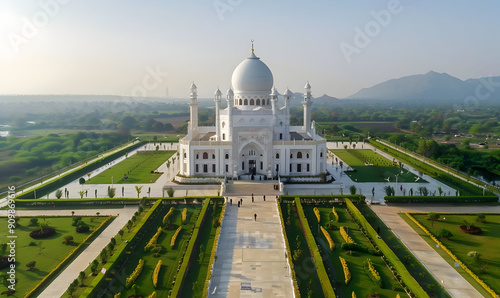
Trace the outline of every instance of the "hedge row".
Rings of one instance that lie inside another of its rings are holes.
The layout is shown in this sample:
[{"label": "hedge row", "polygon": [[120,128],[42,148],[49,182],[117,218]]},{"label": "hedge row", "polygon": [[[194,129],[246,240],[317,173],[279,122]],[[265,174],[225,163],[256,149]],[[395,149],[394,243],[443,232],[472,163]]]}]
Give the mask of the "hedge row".
[{"label": "hedge row", "polygon": [[[347,198],[353,201],[362,201],[366,198],[362,195],[301,195],[300,198],[301,203],[332,203],[340,201],[345,201],[343,200]],[[296,196],[290,195],[284,195],[280,197],[281,201],[286,202],[290,202],[295,200]]]},{"label": "hedge row", "polygon": [[107,224],[112,218],[110,215],[106,220],[101,223],[97,229],[96,229],[90,234],[64,259],[50,272],[32,289],[26,294],[25,298],[30,297],[36,292],[42,288],[48,280],[58,274],[62,269],[77,252],[81,249],[84,244]]},{"label": "hedge row", "polygon": [[300,297],[300,293],[294,268],[293,262],[292,259],[292,252],[289,245],[288,238],[286,235],[286,230],[282,212],[280,204],[280,200],[277,201],[278,207],[277,205],[278,209],[280,220],[282,231],[283,239],[284,237],[285,246],[287,253],[287,260],[290,268],[293,285],[295,296],[296,297]]},{"label": "hedge row", "polygon": [[462,262],[441,242],[412,216],[408,213],[405,213],[407,217],[411,220],[431,238],[437,244],[457,263],[472,277],[489,293],[495,298],[499,298],[500,296],[492,289],[482,280],[474,273]]},{"label": "hedge row", "polygon": [[208,266],[207,277],[206,276],[203,292],[201,297],[206,298],[209,288],[209,284],[211,277],[213,268],[213,264],[215,260],[215,254],[219,243],[218,241],[219,239],[222,222],[225,212],[226,204],[223,204],[219,219],[219,223],[220,223],[219,227],[217,227],[213,245],[211,253],[211,255]]},{"label": "hedge row", "polygon": [[[158,199],[155,204],[151,208],[144,216],[141,220],[137,222],[135,228],[133,228],[127,240],[129,241],[124,241],[117,247],[115,252],[109,259],[103,267],[108,272],[117,265],[117,261],[129,247],[133,243],[129,240],[131,240],[144,228],[145,224],[152,214],[155,212],[162,201]],[[101,274],[97,275],[79,298],[84,298],[97,296],[97,294],[99,287],[105,280],[105,274]]]},{"label": "hedge row", "polygon": [[162,233],[163,230],[160,226],[157,231],[152,237],[145,247],[144,246],[144,251],[147,252],[149,252],[152,248],[156,246],[157,244],[158,239]]},{"label": "hedge row", "polygon": [[296,196],[295,201],[299,219],[304,233],[306,237],[307,242],[314,264],[316,268],[319,280],[325,297],[337,297],[333,289],[328,275],[325,268],[317,245],[315,241],[306,218],[300,201],[302,200]]},{"label": "hedge row", "polygon": [[475,203],[483,203],[498,202],[498,196],[487,195],[489,196],[387,196],[383,199],[388,203]]},{"label": "hedge row", "polygon": [[142,271],[144,267],[144,260],[140,258],[138,264],[132,273],[126,280],[126,287],[129,288],[133,285],[142,272]]},{"label": "hedge row", "polygon": [[194,247],[197,242],[198,238],[199,230],[205,218],[208,207],[210,203],[210,199],[208,197],[204,202],[203,206],[198,216],[197,223],[196,221],[190,240],[189,238],[189,243],[184,255],[181,266],[177,275],[170,297],[179,297],[180,293],[184,280],[186,274],[190,264],[193,258],[193,251]]},{"label": "hedge row", "polygon": [[23,193],[17,196],[16,199],[35,199],[35,191],[38,198],[45,196],[48,193],[52,192],[77,179],[98,168],[131,151],[145,144],[145,140],[137,143],[122,149],[98,160],[88,164],[81,168],[76,169],[66,174],[51,182],[42,185],[25,193]]},{"label": "hedge row", "polygon": [[428,295],[418,283],[411,275],[408,271],[404,265],[396,255],[382,239],[377,237],[378,235],[371,225],[370,225],[366,219],[356,207],[349,199],[345,200],[347,208],[351,213],[353,217],[362,228],[366,232],[372,243],[375,243],[378,248],[383,254],[385,256],[385,260],[391,264],[399,275],[400,275],[401,279],[408,288],[410,292],[419,297],[429,297]]}]

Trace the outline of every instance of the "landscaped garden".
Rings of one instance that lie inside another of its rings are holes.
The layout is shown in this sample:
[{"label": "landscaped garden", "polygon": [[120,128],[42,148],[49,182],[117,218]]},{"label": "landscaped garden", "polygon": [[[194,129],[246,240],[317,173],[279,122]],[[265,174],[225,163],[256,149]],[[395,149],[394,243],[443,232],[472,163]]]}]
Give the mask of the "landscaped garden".
[{"label": "landscaped garden", "polygon": [[[369,149],[336,149],[334,150],[329,150],[336,155],[354,170],[345,172],[353,181],[360,182],[396,182],[396,174],[397,176],[398,182],[417,182],[421,183],[426,181],[420,178],[407,170],[402,168],[394,161],[389,160],[383,156]],[[346,165],[342,165],[343,168]]]},{"label": "landscaped garden", "polygon": [[[337,202],[332,198],[323,198],[322,203],[308,204],[303,205],[296,198],[295,201],[285,198],[280,205],[288,243],[289,251],[293,261],[294,278],[296,279],[301,295],[316,297],[323,295],[328,296],[325,292],[331,291],[330,296],[335,288],[335,294],[346,297],[352,296],[353,291],[357,297],[385,297],[408,296],[405,291],[412,292],[416,295],[426,297],[427,295],[404,267],[401,262],[381,239],[368,235],[376,233],[352,204],[350,212],[346,207],[347,203],[341,199]],[[360,215],[349,215],[355,211]],[[306,215],[304,219],[300,219],[302,213]],[[396,274],[401,277],[398,281],[395,277]],[[361,221],[365,221],[362,225],[358,225]],[[309,241],[311,245],[303,245]],[[313,260],[316,268],[312,267]]]},{"label": "landscaped garden", "polygon": [[432,212],[425,214],[407,214],[402,216],[411,223],[411,226],[419,232],[428,243],[454,267],[459,264],[457,271],[463,275],[477,289],[485,296],[491,296],[495,293],[500,293],[500,285],[497,280],[500,280],[500,260],[497,258],[500,253],[500,231],[498,227],[500,224],[500,215],[496,214],[441,214]]},{"label": "landscaped garden", "polygon": [[[15,229],[16,243],[15,253],[16,269],[16,278],[19,282],[12,297],[24,297],[43,280],[45,280],[34,293],[40,293],[42,289],[48,285],[68,262],[60,266],[63,260],[71,261],[92,242],[94,238],[112,218],[98,216],[97,211],[95,216],[78,217],[70,215],[70,210],[68,216],[52,217],[20,217]],[[0,235],[9,235],[8,231],[7,218],[0,218]],[[9,265],[5,258],[0,263],[0,274],[7,274],[8,268],[4,265]],[[6,291],[5,284],[3,281],[0,285],[0,292]],[[10,248],[1,251],[3,256],[8,255]],[[89,237],[95,229],[96,233]],[[49,274],[55,269],[54,274]],[[4,244],[0,248],[5,248]]]},{"label": "landscaped garden", "polygon": [[105,171],[86,181],[87,184],[111,184],[112,182],[115,184],[152,183],[154,182],[163,174],[156,172],[157,168],[163,163],[167,161],[176,151],[150,151],[146,152],[139,152],[114,165]]}]

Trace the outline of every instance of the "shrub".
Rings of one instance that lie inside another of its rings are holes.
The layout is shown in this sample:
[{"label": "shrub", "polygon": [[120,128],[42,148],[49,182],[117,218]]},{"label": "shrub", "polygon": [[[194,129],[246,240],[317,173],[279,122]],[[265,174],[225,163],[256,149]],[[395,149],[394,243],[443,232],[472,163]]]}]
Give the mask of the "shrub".
[{"label": "shrub", "polygon": [[43,229],[37,229],[29,233],[30,237],[31,237],[35,239],[42,239],[47,238],[55,234],[55,229],[51,227],[46,227],[42,230]]},{"label": "shrub", "polygon": [[351,274],[346,262],[345,259],[339,256],[339,258],[341,262],[343,269],[345,277],[345,284],[347,285],[351,279]]},{"label": "shrub", "polygon": [[152,278],[153,280],[153,284],[156,289],[158,282],[158,278],[159,274],[162,264],[162,260],[159,260],[154,270]]},{"label": "shrub", "polygon": [[187,214],[187,208],[184,208],[181,215],[181,219],[183,224],[186,224]]},{"label": "shrub", "polygon": [[352,298],[356,298],[357,297],[354,291],[352,293]]},{"label": "shrub", "polygon": [[340,228],[340,232],[343,238],[346,243],[354,243],[354,240],[350,237],[342,225]]},{"label": "shrub", "polygon": [[81,225],[81,226],[76,227],[76,232],[81,233],[85,233],[89,231],[90,229],[90,227],[85,225]]},{"label": "shrub", "polygon": [[157,231],[150,240],[144,248],[145,253],[146,252],[149,252],[152,248],[156,246],[158,239],[160,236],[162,232],[162,228],[160,226]]},{"label": "shrub", "polygon": [[28,271],[30,271],[34,270],[36,265],[36,261],[31,261],[27,263],[26,266],[28,269]]},{"label": "shrub", "polygon": [[148,298],[156,298],[157,296],[156,291],[154,291],[150,296],[149,294]]},{"label": "shrub", "polygon": [[329,244],[330,251],[332,251],[333,250],[335,246],[334,242],[331,237],[327,230],[322,227],[324,226],[321,226],[321,230],[323,233],[323,234],[327,240]]},{"label": "shrub", "polygon": [[380,275],[373,265],[371,259],[367,259],[365,263],[364,264],[364,268],[365,272],[369,277],[375,285],[381,288],[382,286],[382,281]]},{"label": "shrub", "polygon": [[69,245],[69,244],[73,243],[73,239],[74,239],[72,235],[66,235],[68,236],[64,236],[64,239],[63,244]]},{"label": "shrub", "polygon": [[335,209],[335,207],[332,207],[332,212],[335,217],[335,222],[339,222],[339,217]]},{"label": "shrub", "polygon": [[174,207],[171,207],[167,214],[164,216],[163,221],[163,225],[165,225],[170,222],[170,218],[173,214],[174,210]]},{"label": "shrub", "polygon": [[316,216],[318,223],[320,223],[320,212],[318,208],[316,207],[315,206],[313,210]]},{"label": "shrub", "polygon": [[126,287],[129,288],[130,288],[137,279],[141,273],[143,269],[144,265],[144,260],[142,259],[140,259],[137,266],[133,272],[126,280]]},{"label": "shrub", "polygon": [[448,239],[452,237],[453,235],[449,230],[442,228],[441,228],[436,231],[436,236],[440,239],[445,238],[443,239]]},{"label": "shrub", "polygon": [[175,245],[176,239],[182,228],[182,226],[179,226],[179,227],[174,234],[171,239],[170,247],[171,245],[172,249]]},{"label": "shrub", "polygon": [[39,225],[38,224],[38,219],[36,218],[31,218],[30,220],[30,224],[28,225],[33,226]]},{"label": "shrub", "polygon": [[362,252],[370,254],[375,256],[379,256],[383,254],[382,253],[375,250],[362,244],[352,243],[343,243],[340,247],[344,250],[349,250]]}]

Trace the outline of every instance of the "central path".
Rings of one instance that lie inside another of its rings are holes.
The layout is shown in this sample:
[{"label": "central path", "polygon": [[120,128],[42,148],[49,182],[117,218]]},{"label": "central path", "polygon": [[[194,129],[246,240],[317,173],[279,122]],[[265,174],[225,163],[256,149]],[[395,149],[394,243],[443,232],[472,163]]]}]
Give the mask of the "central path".
[{"label": "central path", "polygon": [[[217,258],[215,262],[209,292],[209,297],[293,297],[293,288],[288,264],[285,254],[285,248],[275,196],[268,197],[264,203],[262,196],[256,196],[253,204],[250,196],[231,196],[232,205],[228,202],[221,230],[219,244],[216,254]],[[243,204],[239,208],[237,201],[243,197]],[[254,214],[257,214],[257,220],[254,220]]]}]

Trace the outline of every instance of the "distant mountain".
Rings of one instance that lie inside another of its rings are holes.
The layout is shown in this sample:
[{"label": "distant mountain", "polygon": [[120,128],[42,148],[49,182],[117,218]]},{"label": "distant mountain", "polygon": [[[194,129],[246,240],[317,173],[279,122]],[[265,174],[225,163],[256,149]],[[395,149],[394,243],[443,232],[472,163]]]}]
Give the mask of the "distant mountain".
[{"label": "distant mountain", "polygon": [[326,94],[323,94],[322,96],[314,98],[316,100],[322,101],[325,102],[331,101],[335,101],[339,100],[338,98],[330,96]]},{"label": "distant mountain", "polygon": [[[462,100],[469,96],[474,96],[478,86],[483,86],[480,94],[485,94],[491,91],[489,99],[500,98],[500,77],[496,77],[475,79],[469,79],[464,81],[445,73],[439,73],[432,71],[425,74],[407,76],[397,79],[392,79],[369,88],[364,88],[345,99],[363,99],[386,100],[399,100],[403,101],[410,100]],[[486,82],[493,82],[491,85]]]}]

